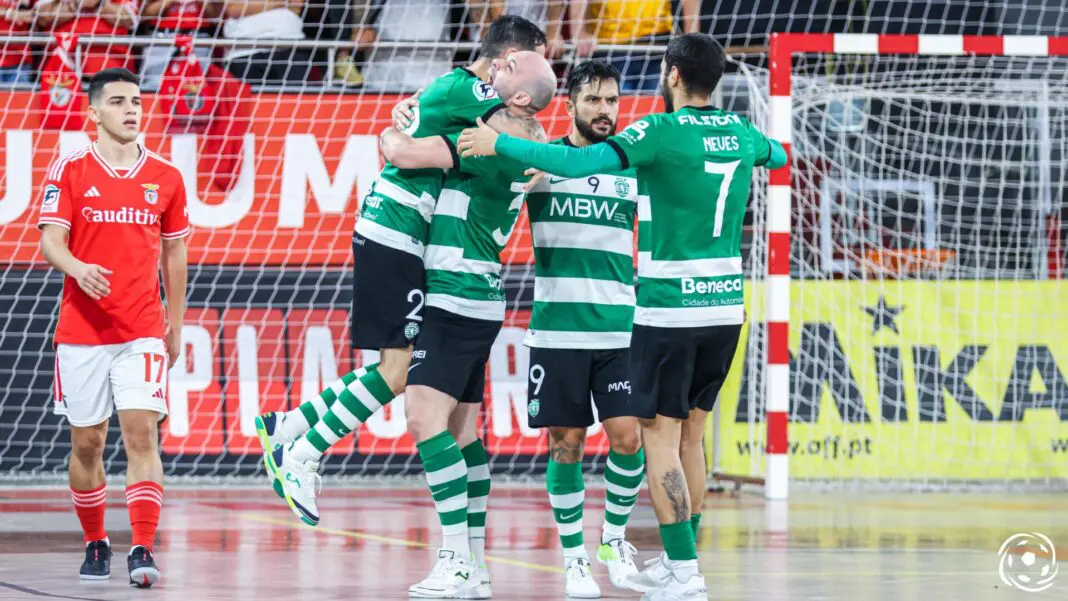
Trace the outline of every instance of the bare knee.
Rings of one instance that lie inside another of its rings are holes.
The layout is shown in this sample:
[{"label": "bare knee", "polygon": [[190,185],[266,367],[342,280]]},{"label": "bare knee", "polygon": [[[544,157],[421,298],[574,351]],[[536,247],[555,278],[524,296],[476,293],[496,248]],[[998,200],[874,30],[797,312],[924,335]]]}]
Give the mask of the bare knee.
[{"label": "bare knee", "polygon": [[549,427],[549,435],[550,457],[554,462],[566,464],[573,464],[581,462],[583,454],[586,432],[585,428]]},{"label": "bare knee", "polygon": [[130,457],[137,456],[150,456],[158,454],[157,430],[155,424],[150,425],[141,423],[124,429],[123,434],[124,445],[127,453]]},{"label": "bare knee", "polygon": [[422,442],[449,428],[449,416],[453,408],[446,395],[426,386],[411,386],[406,389],[406,418],[408,431],[417,443]]},{"label": "bare knee", "polygon": [[680,446],[680,450],[684,452],[695,449],[703,449],[704,443],[705,426],[708,413],[700,410],[694,410],[691,414],[689,419],[684,422],[681,434]]},{"label": "bare knee", "polygon": [[403,349],[381,349],[379,365],[377,370],[387,384],[394,395],[398,395],[405,391],[408,370],[411,362],[411,347]]},{"label": "bare knee", "polygon": [[72,428],[72,455],[77,462],[85,466],[91,466],[102,460],[104,445],[105,447],[107,429],[105,423],[104,427]]},{"label": "bare knee", "polygon": [[629,417],[607,419],[603,424],[611,446],[612,451],[629,456],[635,454],[641,449],[642,444],[641,429],[637,419]]}]

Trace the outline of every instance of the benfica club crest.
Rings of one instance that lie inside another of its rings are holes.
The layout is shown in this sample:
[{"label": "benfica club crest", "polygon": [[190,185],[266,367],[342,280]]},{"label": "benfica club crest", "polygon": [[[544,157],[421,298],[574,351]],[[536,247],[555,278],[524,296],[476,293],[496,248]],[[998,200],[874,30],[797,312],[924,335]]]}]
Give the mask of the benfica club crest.
[{"label": "benfica club crest", "polygon": [[142,187],[145,189],[144,196],[145,201],[150,205],[155,205],[158,200],[158,190],[160,186],[156,184],[142,184]]},{"label": "benfica club crest", "polygon": [[183,101],[188,112],[193,114],[197,114],[204,108],[205,102],[202,92],[204,85],[202,80],[187,80],[183,82]]},{"label": "benfica club crest", "polygon": [[49,97],[52,106],[58,108],[65,108],[70,104],[75,94],[74,87],[77,81],[76,77],[64,74],[49,73],[44,75],[45,84],[47,84]]}]

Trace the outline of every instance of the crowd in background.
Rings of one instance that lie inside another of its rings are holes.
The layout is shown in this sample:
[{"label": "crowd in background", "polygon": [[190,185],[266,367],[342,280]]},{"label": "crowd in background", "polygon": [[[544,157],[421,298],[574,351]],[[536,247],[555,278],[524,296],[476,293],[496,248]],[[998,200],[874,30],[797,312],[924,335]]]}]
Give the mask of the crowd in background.
[{"label": "crowd in background", "polygon": [[[83,79],[104,68],[125,67],[139,73],[146,89],[155,89],[175,54],[175,36],[194,36],[194,52],[203,63],[213,62],[253,86],[280,86],[327,85],[378,92],[404,92],[416,90],[455,65],[470,59],[470,46],[455,42],[478,42],[488,23],[503,14],[518,14],[535,22],[548,33],[550,57],[563,65],[592,55],[610,61],[624,74],[623,91],[651,93],[658,88],[660,54],[642,48],[665,43],[673,32],[698,31],[701,0],[353,0],[1,0],[0,35],[12,36],[0,45],[0,84],[32,85],[59,60],[49,44],[20,43],[17,37],[29,34],[76,34],[80,47],[74,58]],[[132,35],[157,38],[157,43],[130,45],[118,43],[90,44],[92,38]],[[196,44],[207,37],[253,42],[235,46]],[[305,48],[295,43],[306,40],[334,43],[329,47]]]}]

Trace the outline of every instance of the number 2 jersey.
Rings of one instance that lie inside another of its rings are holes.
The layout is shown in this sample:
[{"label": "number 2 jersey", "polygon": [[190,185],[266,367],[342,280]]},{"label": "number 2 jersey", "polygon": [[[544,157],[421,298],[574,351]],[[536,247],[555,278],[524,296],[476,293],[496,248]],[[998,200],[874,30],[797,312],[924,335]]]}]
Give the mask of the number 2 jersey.
[{"label": "number 2 jersey", "polygon": [[634,324],[661,327],[697,327],[741,324],[744,320],[741,238],[745,211],[750,192],[752,168],[766,164],[772,155],[769,140],[741,115],[710,107],[684,107],[674,112],[648,115],[606,141],[619,153],[623,168],[637,168],[639,185],[638,210],[639,225],[638,284]]},{"label": "number 2 jersey", "polygon": [[72,277],[65,277],[57,327],[54,338],[55,344],[94,345],[118,344],[142,338],[164,338],[164,318],[160,295],[159,260],[162,240],[183,238],[190,233],[185,187],[181,173],[174,165],[142,147],[137,163],[127,171],[113,168],[90,145],[56,161],[49,167],[39,206],[38,227],[53,225],[68,229],[68,248],[75,258],[85,263],[99,265],[109,270],[110,295],[96,301],[84,293]]},{"label": "number 2 jersey", "polygon": [[[429,226],[444,179],[444,172],[440,169],[415,169],[403,170],[387,163],[373,184],[370,192],[364,200],[355,228],[357,234],[386,246],[422,257],[429,234]],[[501,103],[492,87],[466,68],[458,68],[432,81],[420,95],[414,121],[404,132],[416,138],[453,134],[473,125],[478,117],[487,118],[490,111],[495,110]]]},{"label": "number 2 jersey", "polygon": [[[633,265],[634,219],[638,188],[633,169],[570,179],[546,175],[526,199],[531,226],[535,258],[535,282],[533,312],[524,344],[530,347],[580,349],[628,348],[634,313],[634,269]],[[571,145],[566,137],[551,143]]]}]

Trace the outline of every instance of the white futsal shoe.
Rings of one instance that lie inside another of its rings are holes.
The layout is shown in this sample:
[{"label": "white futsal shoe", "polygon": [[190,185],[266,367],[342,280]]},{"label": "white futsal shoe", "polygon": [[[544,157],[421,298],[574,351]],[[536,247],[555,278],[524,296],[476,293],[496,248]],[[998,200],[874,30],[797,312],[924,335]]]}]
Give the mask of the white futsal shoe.
[{"label": "white futsal shoe", "polygon": [[280,447],[273,452],[273,459],[279,467],[279,477],[285,499],[292,510],[303,522],[311,526],[317,526],[320,518],[316,503],[316,497],[321,488],[321,478],[318,473],[319,463],[315,461],[301,460],[294,457],[292,451],[294,443],[290,443],[286,448]]},{"label": "white futsal shoe", "polygon": [[708,596],[705,578],[694,568],[678,569],[668,563],[669,574],[663,586],[646,593],[640,601],[706,601]]},{"label": "white futsal shoe", "polygon": [[438,552],[438,559],[430,574],[422,581],[413,585],[409,589],[410,598],[442,599],[457,598],[468,598],[464,596],[470,593],[472,588],[478,584],[474,580],[474,571],[467,558],[459,556],[453,551],[441,548]]},{"label": "white futsal shoe", "polygon": [[624,585],[625,587],[638,592],[648,592],[663,587],[671,576],[668,566],[668,560],[665,552],[662,554],[645,562],[646,569],[640,572],[632,574],[627,580]]},{"label": "white futsal shoe", "polygon": [[565,575],[566,581],[565,593],[569,598],[584,599],[599,599],[602,593],[599,586],[593,577],[591,565],[588,559],[580,557],[570,559],[567,563]]}]

